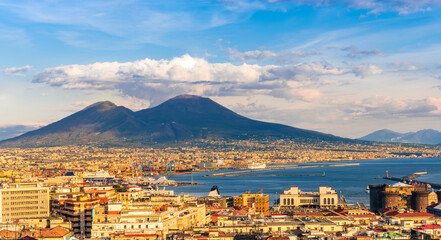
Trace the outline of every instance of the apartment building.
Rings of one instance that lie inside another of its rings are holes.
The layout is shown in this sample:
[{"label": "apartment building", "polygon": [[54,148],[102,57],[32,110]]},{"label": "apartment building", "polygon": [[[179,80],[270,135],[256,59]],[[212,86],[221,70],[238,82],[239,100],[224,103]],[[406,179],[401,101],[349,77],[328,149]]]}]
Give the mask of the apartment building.
[{"label": "apartment building", "polygon": [[164,209],[162,210],[153,208],[148,204],[139,203],[135,205],[128,205],[121,203],[110,203],[95,208],[95,218],[94,216],[91,236],[94,238],[108,239],[117,236],[137,236],[143,239],[156,238],[156,237],[163,238],[168,234],[170,230],[176,231],[188,229],[194,226],[201,226],[207,223],[208,219],[206,215],[205,204],[188,204],[175,208]]},{"label": "apartment building", "polygon": [[255,213],[260,214],[269,215],[269,196],[262,193],[244,193],[240,196],[235,196],[233,199],[233,203],[234,207],[250,207],[255,208]]},{"label": "apartment building", "polygon": [[1,207],[0,210],[1,222],[15,221],[19,219],[40,218],[45,218],[49,217],[49,188],[43,186],[39,183],[14,183],[12,184],[4,184],[0,190],[0,203]]},{"label": "apartment building", "polygon": [[77,199],[69,199],[64,201],[64,204],[59,206],[59,209],[54,209],[55,214],[61,216],[67,220],[71,221],[73,231],[75,236],[79,238],[90,238],[91,236],[93,215],[94,215],[94,209],[99,205],[100,201],[99,199],[91,199],[85,196],[77,196]]}]

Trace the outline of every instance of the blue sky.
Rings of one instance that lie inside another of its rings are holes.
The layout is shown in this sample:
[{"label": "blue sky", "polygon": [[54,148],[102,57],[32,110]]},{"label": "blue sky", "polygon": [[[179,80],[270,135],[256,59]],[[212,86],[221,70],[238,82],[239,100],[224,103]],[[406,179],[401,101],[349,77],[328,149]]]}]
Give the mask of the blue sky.
[{"label": "blue sky", "polygon": [[95,101],[108,100],[135,110],[156,105],[173,96],[186,93],[206,96],[246,116],[260,120],[271,121],[348,137],[359,137],[383,127],[402,132],[431,128],[440,130],[441,98],[441,0],[309,0],[260,0],[186,1],[182,0],[152,1],[134,1],[0,1],[0,138],[50,123],[81,109]]}]

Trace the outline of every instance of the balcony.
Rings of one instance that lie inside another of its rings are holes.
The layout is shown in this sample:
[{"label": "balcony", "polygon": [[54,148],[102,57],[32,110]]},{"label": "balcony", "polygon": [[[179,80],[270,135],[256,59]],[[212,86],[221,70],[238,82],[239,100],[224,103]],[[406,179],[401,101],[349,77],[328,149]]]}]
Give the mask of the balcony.
[{"label": "balcony", "polygon": [[73,222],[71,223],[78,222],[80,221],[80,218],[78,217],[73,217],[69,218],[69,221]]}]

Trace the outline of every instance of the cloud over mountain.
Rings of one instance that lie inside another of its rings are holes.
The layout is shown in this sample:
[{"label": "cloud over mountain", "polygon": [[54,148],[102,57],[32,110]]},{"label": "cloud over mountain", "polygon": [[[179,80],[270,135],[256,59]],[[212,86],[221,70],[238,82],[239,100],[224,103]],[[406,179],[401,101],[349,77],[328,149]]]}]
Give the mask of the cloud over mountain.
[{"label": "cloud over mountain", "polygon": [[398,117],[427,117],[440,116],[441,112],[441,99],[437,98],[415,99],[396,100],[389,97],[372,97],[357,101],[351,104],[347,104],[344,108],[346,112],[355,117],[375,117],[379,118]]},{"label": "cloud over mountain", "polygon": [[241,94],[260,94],[284,98],[316,99],[320,94],[318,89],[311,89],[310,85],[321,81],[323,77],[344,75],[352,73],[362,76],[381,73],[379,69],[372,66],[367,70],[362,71],[355,67],[355,69],[335,67],[329,64],[316,62],[287,65],[268,65],[246,64],[235,65],[231,63],[211,63],[202,58],[196,58],[189,55],[184,55],[170,60],[156,60],[148,58],[132,62],[104,62],[85,65],[66,65],[45,69],[35,74],[33,78],[33,83],[45,83],[55,87],[67,89],[83,89],[106,90],[115,89],[123,95],[156,102],[168,97],[184,92],[208,96],[233,96]]}]

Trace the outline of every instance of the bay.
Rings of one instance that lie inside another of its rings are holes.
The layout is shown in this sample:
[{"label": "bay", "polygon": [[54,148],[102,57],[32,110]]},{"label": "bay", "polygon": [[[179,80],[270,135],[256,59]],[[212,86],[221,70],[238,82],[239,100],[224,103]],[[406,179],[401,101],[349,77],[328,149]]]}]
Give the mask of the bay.
[{"label": "bay", "polygon": [[[193,173],[193,181],[204,185],[197,185],[166,188],[175,191],[175,195],[183,193],[195,196],[207,196],[212,186],[218,186],[221,196],[236,196],[248,191],[253,192],[258,192],[263,191],[264,194],[268,194],[270,199],[270,205],[274,204],[275,200],[279,198],[279,194],[293,186],[297,186],[304,191],[318,191],[319,186],[328,186],[333,188],[343,195],[347,202],[354,204],[358,202],[364,204],[369,208],[369,195],[366,191],[366,187],[370,184],[394,184],[395,182],[376,178],[384,175],[387,170],[390,176],[407,176],[413,173],[427,171],[427,175],[420,176],[418,180],[436,183],[441,183],[441,158],[408,158],[404,159],[391,159],[371,160],[349,161],[327,162],[321,162],[305,164],[299,164],[299,166],[312,165],[359,163],[359,165],[353,166],[308,168],[302,169],[289,169],[265,171],[254,173],[247,173],[247,175],[252,174],[290,175],[309,174],[319,175],[325,172],[326,176],[272,176],[264,177],[258,176],[236,177],[203,177],[208,174],[223,172],[230,172],[233,170],[227,170],[208,172],[197,172]],[[172,180],[190,182],[192,177],[189,175],[172,175],[167,177]]]}]

